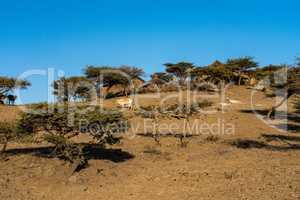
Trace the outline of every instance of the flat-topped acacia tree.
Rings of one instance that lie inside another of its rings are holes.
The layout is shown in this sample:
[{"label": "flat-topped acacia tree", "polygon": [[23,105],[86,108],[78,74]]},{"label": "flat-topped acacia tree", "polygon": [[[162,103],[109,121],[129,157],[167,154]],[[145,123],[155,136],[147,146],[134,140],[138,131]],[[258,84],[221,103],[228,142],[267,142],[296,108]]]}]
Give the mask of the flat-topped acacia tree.
[{"label": "flat-topped acacia tree", "polygon": [[8,95],[11,92],[15,89],[25,89],[32,85],[27,80],[23,80],[9,77],[4,76],[0,76],[0,103],[3,103],[3,101]]},{"label": "flat-topped acacia tree", "polygon": [[246,74],[245,72],[250,69],[254,69],[258,67],[258,63],[254,61],[253,57],[245,56],[247,57],[244,57],[228,59],[225,65],[226,65],[226,67],[230,69],[234,74],[234,75],[238,77],[238,85],[241,85],[241,81],[244,76],[246,76]]},{"label": "flat-topped acacia tree", "polygon": [[126,89],[132,84],[132,79],[139,78],[144,75],[144,71],[141,69],[136,67],[128,66],[115,67],[103,66],[98,67],[92,66],[87,66],[85,70],[85,73],[86,77],[94,82],[98,91],[102,86],[107,87],[107,93],[109,92],[112,87],[116,85],[120,85],[123,87],[124,95],[128,96],[127,95]]},{"label": "flat-topped acacia tree", "polygon": [[163,65],[166,67],[166,72],[167,72],[173,75],[178,78],[180,84],[184,84],[186,80],[190,74],[190,73],[195,66],[193,63],[185,62],[180,62],[176,63],[167,63]]},{"label": "flat-topped acacia tree", "polygon": [[79,100],[79,99],[87,101],[87,100],[91,99],[92,95],[92,91],[93,89],[91,80],[87,79],[86,77],[80,76],[74,76],[70,77],[62,77],[58,80],[54,81],[53,85],[54,93],[53,91],[54,94],[57,98],[59,102],[66,102],[71,100],[72,99],[75,101]]},{"label": "flat-topped acacia tree", "polygon": [[153,73],[150,77],[151,77],[150,83],[154,84],[158,86],[164,85],[165,84],[171,81],[173,77],[172,75],[164,72],[155,72],[157,73]]}]

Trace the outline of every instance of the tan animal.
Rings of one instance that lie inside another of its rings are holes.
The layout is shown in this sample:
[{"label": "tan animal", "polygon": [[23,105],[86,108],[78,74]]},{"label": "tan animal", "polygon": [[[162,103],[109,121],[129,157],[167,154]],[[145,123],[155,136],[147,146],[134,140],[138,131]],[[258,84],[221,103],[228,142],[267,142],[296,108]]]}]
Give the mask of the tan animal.
[{"label": "tan animal", "polygon": [[132,109],[133,105],[133,100],[130,98],[122,98],[124,99],[119,99],[116,101],[119,107],[123,108],[127,108]]}]

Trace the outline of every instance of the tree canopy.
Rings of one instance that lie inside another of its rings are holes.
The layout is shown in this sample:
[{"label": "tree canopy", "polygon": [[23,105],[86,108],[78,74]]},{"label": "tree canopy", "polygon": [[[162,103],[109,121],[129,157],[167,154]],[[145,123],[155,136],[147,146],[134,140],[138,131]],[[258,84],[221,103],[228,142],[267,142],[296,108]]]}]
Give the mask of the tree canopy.
[{"label": "tree canopy", "polygon": [[157,72],[151,75],[151,83],[159,85],[162,85],[166,83],[171,81],[173,77],[173,76],[167,73],[163,72]]},{"label": "tree canopy", "polygon": [[132,83],[132,79],[139,78],[144,75],[144,71],[141,69],[136,67],[128,66],[122,66],[117,68],[104,66],[100,67],[88,66],[85,70],[86,77],[96,82],[99,87],[98,86],[98,90],[101,86],[107,87],[107,93],[113,86],[118,85],[122,86],[124,88],[123,93],[127,94],[126,90],[130,85]]},{"label": "tree canopy", "polygon": [[194,67],[195,67],[193,63],[185,62],[179,62],[175,64],[171,63],[167,63],[163,65],[166,67],[166,72],[167,72],[173,75],[178,78],[180,82],[184,82]]},{"label": "tree canopy", "polygon": [[258,65],[258,63],[254,61],[254,59],[255,58],[246,56],[247,57],[243,57],[230,59],[227,60],[226,65],[227,67],[234,71],[241,72],[239,71],[244,71],[252,68],[256,68]]},{"label": "tree canopy", "polygon": [[140,78],[145,75],[145,73],[143,69],[131,66],[127,66],[125,65],[118,68],[120,70],[129,76],[131,79]]},{"label": "tree canopy", "polygon": [[101,84],[103,84],[103,86],[112,87],[113,85],[120,84],[127,84],[129,81],[127,76],[126,78],[126,73],[117,68],[109,67],[105,66],[99,67],[89,66],[85,69],[85,73],[87,77],[93,80],[96,80],[97,82],[102,81]]},{"label": "tree canopy", "polygon": [[254,61],[254,59],[255,58],[246,56],[247,57],[243,57],[228,59],[225,65],[226,65],[226,69],[227,68],[233,72],[234,76],[238,78],[238,85],[240,85],[243,77],[247,77],[247,72],[248,74],[249,70],[254,69],[258,67],[258,63]]},{"label": "tree canopy", "polygon": [[0,95],[5,95],[15,89],[25,89],[30,86],[31,86],[30,82],[29,82],[26,80],[22,80],[14,78],[7,77],[3,76],[0,76]]},{"label": "tree canopy", "polygon": [[87,100],[91,98],[93,89],[92,86],[91,81],[85,77],[79,76],[74,76],[67,78],[63,77],[58,80],[54,81],[53,85],[54,91],[54,95],[56,95],[58,99],[58,101],[67,101],[71,100],[72,97],[74,101],[79,99],[83,99]]}]

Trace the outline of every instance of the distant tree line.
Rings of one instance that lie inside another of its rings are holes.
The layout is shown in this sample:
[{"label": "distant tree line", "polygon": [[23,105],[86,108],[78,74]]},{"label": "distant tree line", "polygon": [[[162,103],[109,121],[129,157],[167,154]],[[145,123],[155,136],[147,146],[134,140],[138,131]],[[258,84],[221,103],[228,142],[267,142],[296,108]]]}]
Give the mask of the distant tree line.
[{"label": "distant tree line", "polygon": [[[197,88],[197,85],[207,82],[215,84],[222,82],[228,83],[230,82],[239,85],[255,85],[258,81],[263,79],[268,76],[274,79],[274,72],[283,69],[288,69],[290,75],[293,69],[299,69],[300,62],[300,58],[297,59],[297,63],[293,66],[283,65],[277,65],[259,66],[259,63],[252,57],[244,56],[246,57],[231,58],[224,62],[217,60],[206,66],[196,66],[195,64],[188,62],[168,63],[164,64],[165,68],[165,72],[156,72],[150,75],[150,80],[146,82],[143,79],[145,73],[143,69],[138,67],[130,66],[110,67],[112,66],[98,66],[88,65],[84,70],[84,74],[80,76],[63,77],[53,82],[54,94],[59,102],[78,101],[89,101],[94,98],[100,97],[107,98],[114,96],[112,88],[118,86],[120,90],[118,95],[123,96],[138,92],[148,92],[155,91],[155,88],[161,89],[161,91],[174,90],[179,87],[184,88],[184,90],[187,83],[191,83],[191,89]],[[18,80],[14,78],[6,77],[0,77],[0,103],[4,103],[5,98],[12,102],[17,98],[11,94],[13,90],[19,88],[24,89],[31,85],[27,80]],[[297,76],[293,78],[289,75],[289,81],[294,78],[298,82]],[[299,87],[294,82],[293,87]],[[292,93],[296,93],[295,89]]]}]

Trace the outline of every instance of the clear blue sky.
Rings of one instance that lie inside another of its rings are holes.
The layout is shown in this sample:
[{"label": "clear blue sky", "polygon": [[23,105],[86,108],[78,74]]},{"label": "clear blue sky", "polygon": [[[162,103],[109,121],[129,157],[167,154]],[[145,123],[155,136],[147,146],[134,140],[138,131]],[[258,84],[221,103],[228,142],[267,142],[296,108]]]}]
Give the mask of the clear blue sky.
[{"label": "clear blue sky", "polygon": [[[294,57],[300,54],[300,0],[294,0],[163,0],[97,0],[69,0],[0,0],[0,75],[17,76],[28,69],[42,69],[53,68],[65,71],[66,75],[79,75],[87,64],[116,66],[124,64],[143,67],[147,73],[164,70],[162,64],[168,62],[189,61],[199,65],[205,65],[216,59],[225,60],[229,57],[234,57],[247,55],[255,57],[262,65],[273,63],[293,63]],[[27,103],[47,100],[47,81],[46,77],[33,76],[29,78],[33,85],[30,89],[22,92],[22,101]]]}]

